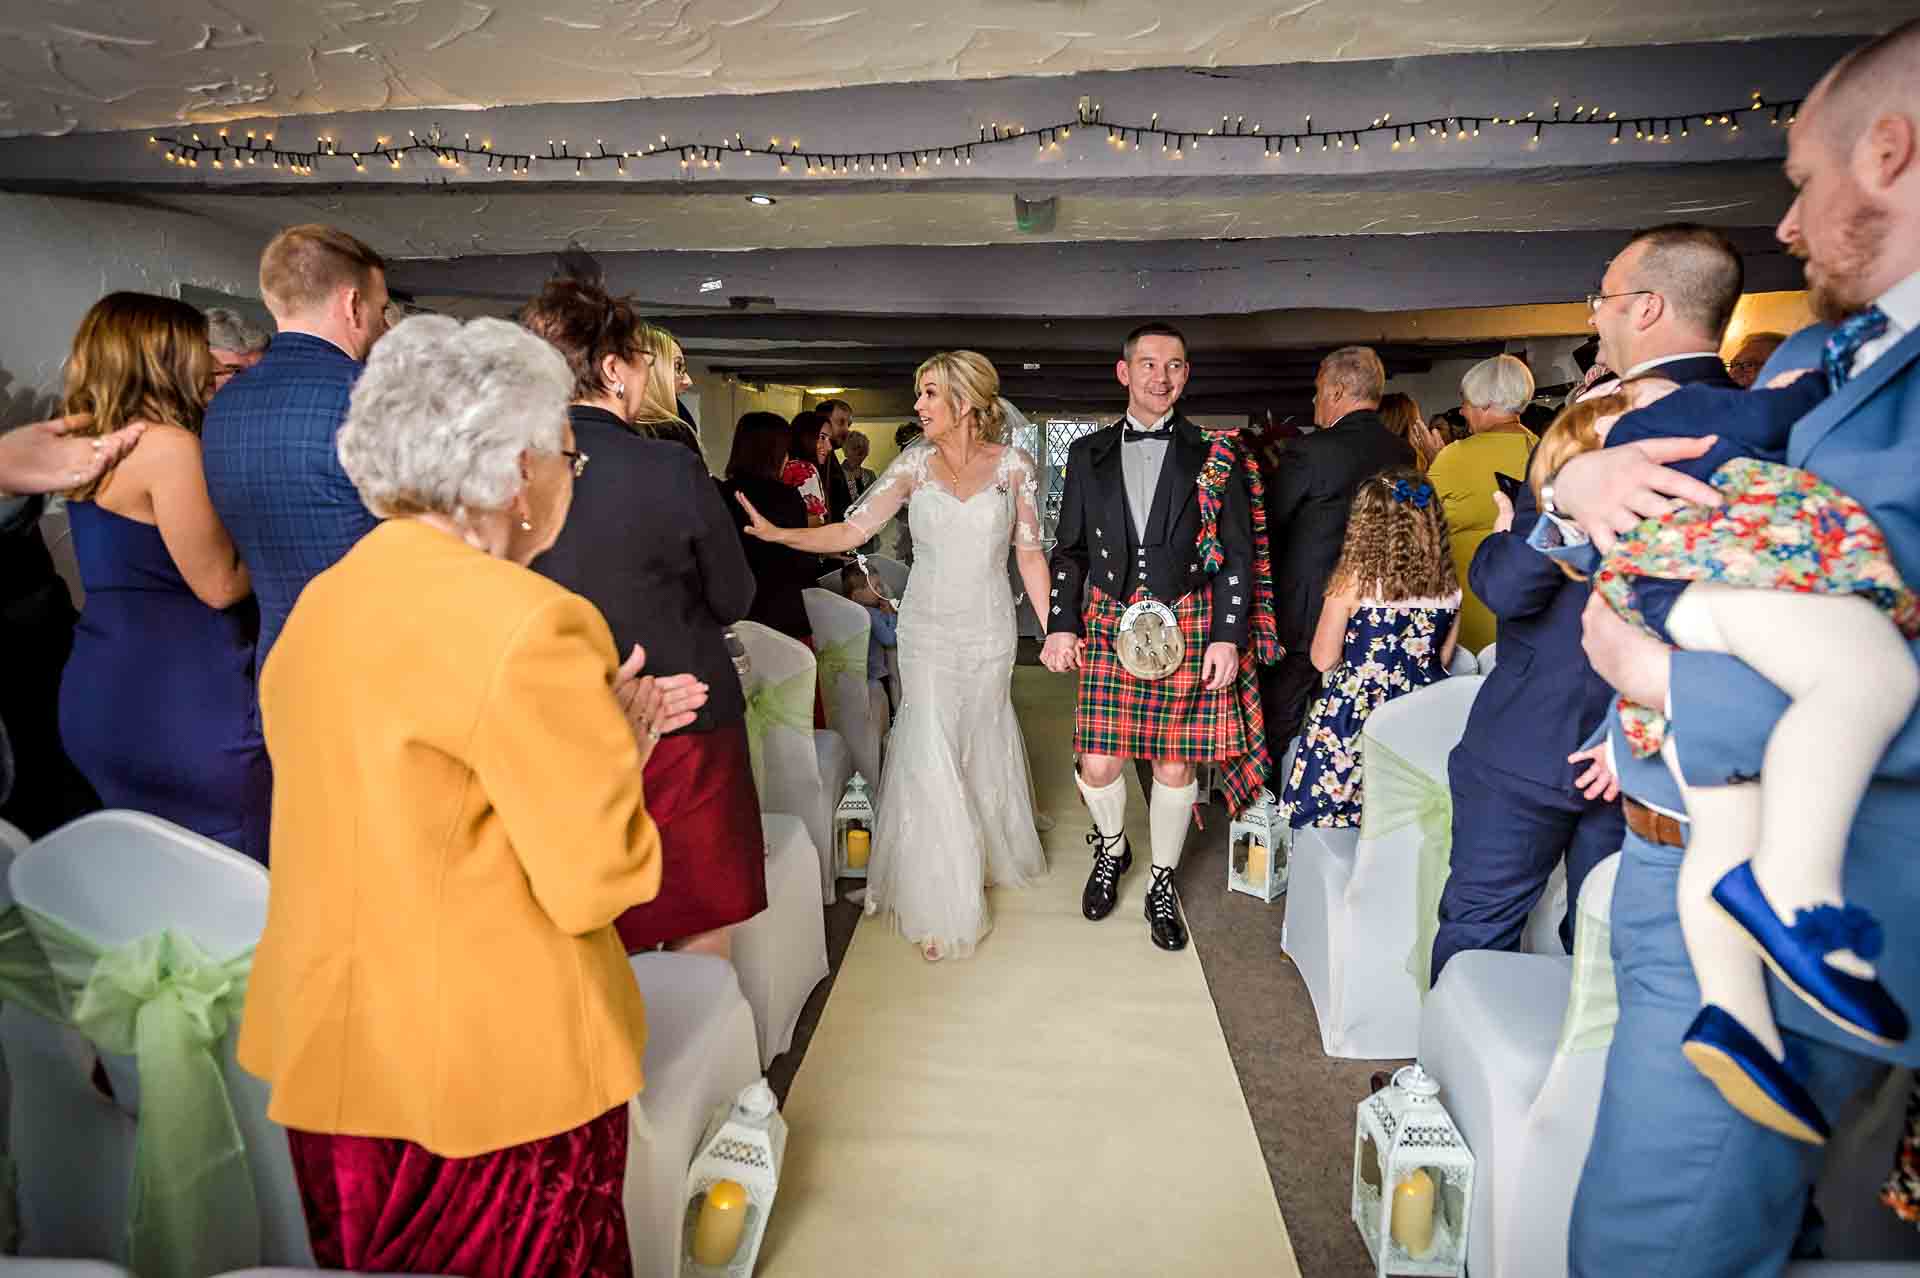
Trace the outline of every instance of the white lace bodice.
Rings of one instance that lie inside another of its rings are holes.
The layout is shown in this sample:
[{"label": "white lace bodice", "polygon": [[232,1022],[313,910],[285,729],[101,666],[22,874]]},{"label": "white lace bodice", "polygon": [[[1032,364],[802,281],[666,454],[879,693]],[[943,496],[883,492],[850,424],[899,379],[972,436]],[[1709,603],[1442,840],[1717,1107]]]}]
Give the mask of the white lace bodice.
[{"label": "white lace bodice", "polygon": [[908,630],[925,628],[911,638],[922,643],[988,644],[993,650],[1013,641],[1013,600],[1007,568],[1007,547],[1039,550],[1042,546],[1038,499],[1038,470],[1030,453],[1010,445],[1004,447],[989,482],[963,500],[937,472],[933,445],[920,440],[901,453],[847,515],[847,521],[871,537],[913,497],[908,512],[916,559],[900,614],[905,644]]}]

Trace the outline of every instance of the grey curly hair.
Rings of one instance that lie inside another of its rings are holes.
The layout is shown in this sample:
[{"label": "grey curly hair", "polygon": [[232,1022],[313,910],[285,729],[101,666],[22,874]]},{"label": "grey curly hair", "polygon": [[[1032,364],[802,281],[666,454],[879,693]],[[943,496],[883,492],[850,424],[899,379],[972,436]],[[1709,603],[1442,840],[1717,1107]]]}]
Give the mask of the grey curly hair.
[{"label": "grey curly hair", "polygon": [[555,453],[561,448],[574,377],[563,358],[546,342],[508,321],[484,317],[464,324],[444,316],[412,316],[379,339],[354,390],[336,446],[341,464],[369,509],[384,517],[429,513],[455,516],[504,509],[524,485],[518,459],[524,451]]}]

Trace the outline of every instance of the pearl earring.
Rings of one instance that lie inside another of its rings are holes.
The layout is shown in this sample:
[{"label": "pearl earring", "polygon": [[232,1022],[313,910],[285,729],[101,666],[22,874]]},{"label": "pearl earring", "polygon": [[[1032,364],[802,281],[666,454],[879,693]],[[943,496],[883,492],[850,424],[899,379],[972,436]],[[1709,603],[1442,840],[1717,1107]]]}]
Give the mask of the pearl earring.
[{"label": "pearl earring", "polygon": [[615,398],[624,398],[626,388],[624,382],[616,382],[614,389]]}]

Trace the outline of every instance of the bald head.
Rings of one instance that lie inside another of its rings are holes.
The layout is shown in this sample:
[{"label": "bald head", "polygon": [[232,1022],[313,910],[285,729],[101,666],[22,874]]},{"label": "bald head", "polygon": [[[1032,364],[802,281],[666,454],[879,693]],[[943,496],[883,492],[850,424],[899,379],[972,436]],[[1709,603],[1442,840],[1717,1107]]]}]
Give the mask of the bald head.
[{"label": "bald head", "polygon": [[1832,322],[1856,312],[1920,268],[1920,18],[1903,24],[1846,56],[1821,79],[1799,111],[1790,131],[1786,173],[1797,195],[1775,233],[1788,250],[1805,262],[1810,306],[1817,317]]},{"label": "bald head", "polygon": [[1920,119],[1920,17],[1900,25],[1849,54],[1828,71],[1809,96],[1805,107],[1816,116],[1820,132],[1830,143],[1849,148],[1875,120],[1889,111],[1904,114],[1911,119]]}]

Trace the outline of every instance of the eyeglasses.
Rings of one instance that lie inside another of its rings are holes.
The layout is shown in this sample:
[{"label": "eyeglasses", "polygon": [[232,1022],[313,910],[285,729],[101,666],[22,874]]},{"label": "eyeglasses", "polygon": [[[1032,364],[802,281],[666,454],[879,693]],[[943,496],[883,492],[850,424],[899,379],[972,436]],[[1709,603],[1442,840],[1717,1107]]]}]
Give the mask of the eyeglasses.
[{"label": "eyeglasses", "polygon": [[1586,301],[1591,312],[1597,313],[1604,301],[1625,296],[1650,295],[1658,295],[1656,290],[1630,290],[1613,293],[1590,293],[1586,295]]},{"label": "eyeglasses", "polygon": [[574,478],[582,476],[590,460],[590,455],[582,451],[561,450],[560,455],[570,461]]},{"label": "eyeglasses", "polygon": [[1727,366],[1730,371],[1748,371],[1756,374],[1764,368],[1766,361],[1755,359],[1736,359],[1729,362]]}]

